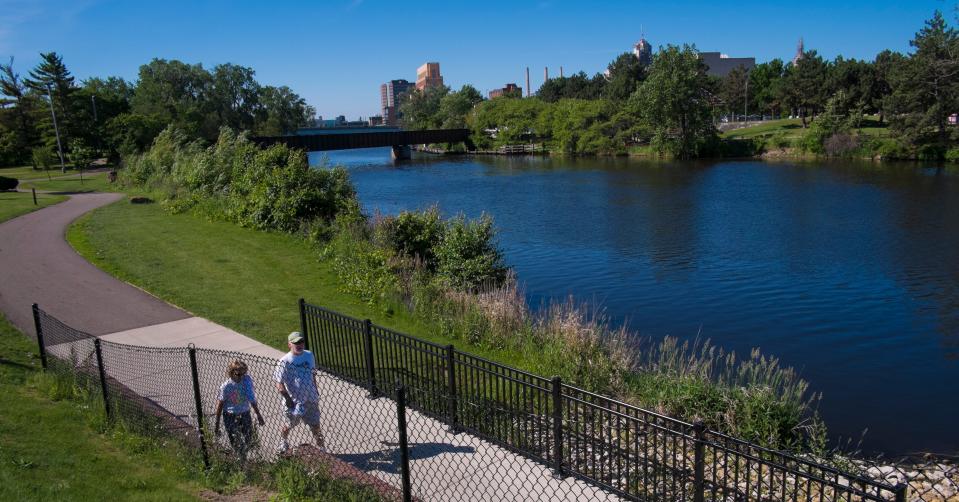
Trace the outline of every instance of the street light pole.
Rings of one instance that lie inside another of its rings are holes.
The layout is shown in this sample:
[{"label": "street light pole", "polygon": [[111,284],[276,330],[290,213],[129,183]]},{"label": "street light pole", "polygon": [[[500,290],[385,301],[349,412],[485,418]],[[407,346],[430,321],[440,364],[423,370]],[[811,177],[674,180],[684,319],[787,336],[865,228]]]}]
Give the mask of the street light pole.
[{"label": "street light pole", "polygon": [[92,108],[93,112],[94,128],[94,132],[96,135],[96,150],[98,157],[100,154],[100,135],[98,127],[98,121],[97,110],[96,105],[95,94],[91,94]]},{"label": "street light pole", "polygon": [[55,133],[57,142],[58,151],[61,167],[61,173],[65,173],[65,164],[59,132],[55,111],[53,103],[52,92],[51,86],[47,84],[48,95],[49,99],[53,123],[55,129]]}]

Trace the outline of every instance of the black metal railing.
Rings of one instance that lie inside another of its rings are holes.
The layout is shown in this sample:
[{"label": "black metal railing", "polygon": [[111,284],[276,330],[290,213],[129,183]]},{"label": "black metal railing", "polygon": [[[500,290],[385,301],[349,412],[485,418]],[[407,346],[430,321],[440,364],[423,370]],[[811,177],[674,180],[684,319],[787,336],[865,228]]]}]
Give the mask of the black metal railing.
[{"label": "black metal railing", "polygon": [[385,382],[398,382],[410,389],[406,405],[446,424],[450,430],[466,432],[552,468],[555,476],[572,476],[630,500],[767,500],[776,501],[831,500],[868,501],[905,500],[906,484],[893,485],[840,470],[798,456],[761,447],[694,424],[649,411],[566,384],[557,377],[549,379],[404,334],[301,301],[303,324],[319,368],[365,387],[373,398]]}]

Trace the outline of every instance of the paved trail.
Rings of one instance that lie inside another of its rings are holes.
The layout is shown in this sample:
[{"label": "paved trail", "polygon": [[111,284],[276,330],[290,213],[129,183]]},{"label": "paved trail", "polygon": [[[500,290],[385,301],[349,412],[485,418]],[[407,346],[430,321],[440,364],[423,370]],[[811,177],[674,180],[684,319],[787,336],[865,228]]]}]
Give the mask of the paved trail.
[{"label": "paved trail", "polygon": [[[103,272],[78,255],[63,238],[69,224],[84,213],[121,199],[122,194],[75,194],[67,201],[0,223],[0,309],[22,332],[36,335],[30,306],[33,302],[69,326],[117,343],[150,347],[182,347],[191,343],[198,347],[235,351],[273,358],[281,357],[282,352],[203,318],[197,317]],[[443,424],[409,410],[413,489],[420,500],[612,500],[616,498],[573,478],[555,479],[548,468],[467,434],[450,435]],[[395,438],[395,405],[388,399],[367,400],[363,389],[322,373],[319,382],[328,446],[333,455],[395,486],[400,484],[395,445],[384,444]],[[182,399],[182,389],[158,387],[156,382],[182,380],[189,372],[179,360],[175,365],[154,359],[151,364],[108,365],[107,373],[134,391],[179,417],[191,422],[192,401]],[[272,424],[284,414],[278,399],[271,399],[269,386],[260,381],[261,408]],[[200,384],[203,389],[216,389],[224,377],[219,368],[202,373]],[[277,443],[277,430],[260,430],[266,446]],[[68,344],[50,348],[53,354],[71,352]],[[292,444],[310,440],[303,427],[298,427],[299,438]],[[207,398],[204,407],[209,415],[214,401]]]}]

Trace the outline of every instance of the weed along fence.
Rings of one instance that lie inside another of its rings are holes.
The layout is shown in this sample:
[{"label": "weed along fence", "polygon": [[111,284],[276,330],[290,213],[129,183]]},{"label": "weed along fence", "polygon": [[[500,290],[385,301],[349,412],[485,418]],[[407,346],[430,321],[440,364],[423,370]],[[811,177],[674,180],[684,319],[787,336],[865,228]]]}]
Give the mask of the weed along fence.
[{"label": "weed along fence", "polygon": [[450,430],[471,435],[550,468],[554,476],[578,478],[609,493],[631,500],[864,500],[906,500],[907,485],[894,486],[738,440],[704,428],[609,399],[563,383],[558,377],[544,378],[445,347],[301,302],[301,324],[321,369],[367,389],[372,396],[397,381],[410,390],[407,406],[448,426]]},{"label": "weed along fence", "polygon": [[[112,421],[181,438],[211,468],[260,469],[290,457],[332,477],[355,481],[360,500],[667,500],[864,501],[945,500],[867,477],[761,447],[573,387],[556,378],[545,378],[425,341],[300,301],[300,320],[310,349],[316,357],[322,449],[304,424],[292,429],[289,454],[279,454],[280,431],[287,422],[285,406],[274,388],[278,359],[243,353],[187,347],[141,347],[110,342],[73,329],[35,306],[34,313],[42,363],[48,371],[86,390]],[[215,408],[228,365],[238,358],[246,363],[265,423],[255,426],[249,435],[216,434]]]}]

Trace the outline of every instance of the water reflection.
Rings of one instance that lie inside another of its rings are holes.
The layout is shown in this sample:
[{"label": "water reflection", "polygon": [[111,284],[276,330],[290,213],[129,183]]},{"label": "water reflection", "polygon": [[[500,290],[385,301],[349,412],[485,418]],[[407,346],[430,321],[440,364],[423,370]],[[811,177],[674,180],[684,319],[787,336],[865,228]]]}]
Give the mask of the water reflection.
[{"label": "water reflection", "polygon": [[835,433],[856,438],[867,426],[866,449],[957,452],[959,441],[953,422],[959,411],[953,383],[959,378],[959,177],[954,170],[874,163],[644,162],[626,159],[573,159],[501,157],[455,158],[421,156],[393,167],[387,149],[330,153],[330,160],[348,165],[365,209],[392,213],[438,203],[446,215],[462,212],[473,218],[486,211],[494,216],[505,257],[525,283],[532,306],[569,294],[601,304],[618,321],[626,320],[645,334],[691,338],[700,333],[725,348],[742,352],[758,346],[796,367],[825,395],[820,410]]}]

